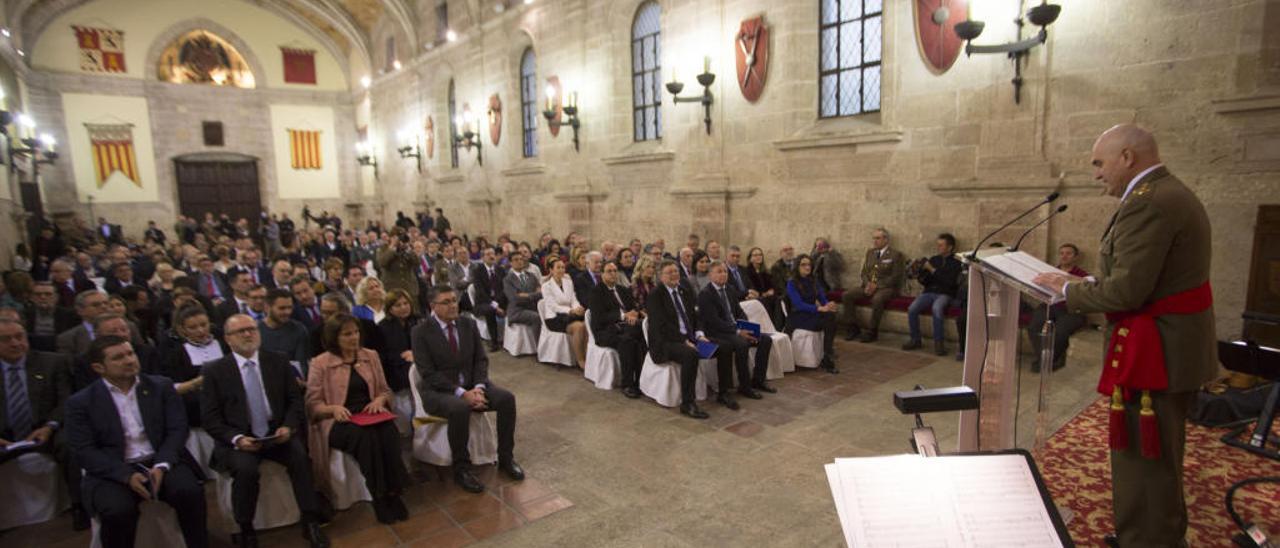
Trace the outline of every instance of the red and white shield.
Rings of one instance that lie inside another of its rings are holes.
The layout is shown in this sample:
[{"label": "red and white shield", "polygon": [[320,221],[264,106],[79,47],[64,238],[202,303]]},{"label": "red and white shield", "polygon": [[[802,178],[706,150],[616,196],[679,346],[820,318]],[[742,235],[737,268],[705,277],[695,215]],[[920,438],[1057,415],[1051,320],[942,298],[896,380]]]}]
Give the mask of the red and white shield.
[{"label": "red and white shield", "polygon": [[913,6],[915,13],[915,27],[922,56],[931,72],[938,74],[944,73],[953,65],[963,46],[963,42],[956,34],[954,30],[955,25],[968,19],[968,10],[969,0],[915,0]]},{"label": "red and white shield", "polygon": [[757,101],[763,92],[767,77],[769,50],[769,31],[764,20],[764,15],[741,21],[740,29],[734,39],[734,44],[738,84],[745,99],[753,103]]}]

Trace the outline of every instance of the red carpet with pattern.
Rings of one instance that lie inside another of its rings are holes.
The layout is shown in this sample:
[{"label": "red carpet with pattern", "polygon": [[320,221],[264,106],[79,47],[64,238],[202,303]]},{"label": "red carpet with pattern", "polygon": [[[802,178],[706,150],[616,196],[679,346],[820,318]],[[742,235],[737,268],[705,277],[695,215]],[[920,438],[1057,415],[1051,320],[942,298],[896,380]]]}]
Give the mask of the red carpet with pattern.
[{"label": "red carpet with pattern", "polygon": [[[1103,535],[1113,531],[1109,455],[1107,444],[1108,413],[1105,399],[1099,399],[1070,421],[1048,440],[1045,453],[1038,464],[1056,503],[1062,508],[1068,508],[1075,514],[1068,527],[1075,542],[1081,546],[1103,546]],[[1209,428],[1188,424],[1185,464],[1185,490],[1189,515],[1188,542],[1193,547],[1232,546],[1230,539],[1237,530],[1225,509],[1224,495],[1232,483],[1249,477],[1280,476],[1280,463],[1222,443],[1220,439],[1227,429]],[[1280,486],[1269,484],[1249,486],[1236,493],[1235,509],[1244,519],[1266,525],[1272,535],[1280,534]]]}]

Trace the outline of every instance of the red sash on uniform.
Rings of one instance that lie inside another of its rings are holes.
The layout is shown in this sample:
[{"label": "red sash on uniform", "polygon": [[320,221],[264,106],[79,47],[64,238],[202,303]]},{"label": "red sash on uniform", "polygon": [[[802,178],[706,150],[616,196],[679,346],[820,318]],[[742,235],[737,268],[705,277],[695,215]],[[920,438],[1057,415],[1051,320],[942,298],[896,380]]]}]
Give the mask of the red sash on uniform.
[{"label": "red sash on uniform", "polygon": [[1136,311],[1106,314],[1108,321],[1114,325],[1098,386],[1098,392],[1111,397],[1110,445],[1113,450],[1122,450],[1128,447],[1128,434],[1124,418],[1124,402],[1132,398],[1134,391],[1140,391],[1142,408],[1140,418],[1143,457],[1159,458],[1159,437],[1149,392],[1168,389],[1168,378],[1160,333],[1156,324],[1156,318],[1167,314],[1195,314],[1212,307],[1212,291],[1208,280],[1198,287],[1165,297]]}]

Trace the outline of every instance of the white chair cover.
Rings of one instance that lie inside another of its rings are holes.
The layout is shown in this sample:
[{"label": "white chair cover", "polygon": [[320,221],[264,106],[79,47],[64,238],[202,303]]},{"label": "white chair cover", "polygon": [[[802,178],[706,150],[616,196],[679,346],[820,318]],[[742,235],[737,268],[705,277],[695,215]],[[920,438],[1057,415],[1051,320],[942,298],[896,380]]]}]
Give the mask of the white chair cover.
[{"label": "white chair cover", "polygon": [[[792,340],[787,334],[778,332],[763,304],[756,300],[742,301],[741,306],[751,322],[761,325],[762,335],[767,333],[771,337],[772,342],[766,378],[770,380],[782,378],[784,373],[795,371],[795,360]],[[754,364],[756,349],[752,348],[749,354],[749,360]]]},{"label": "white chair cover", "polygon": [[372,497],[367,487],[366,482],[357,462],[351,455],[336,449],[330,449],[330,479],[331,501],[335,509],[344,510],[361,501],[371,501]]},{"label": "white chair cover", "polygon": [[191,428],[185,446],[187,450],[194,458],[205,474],[205,477],[213,477],[215,473],[209,466],[210,459],[212,454],[215,443],[211,436],[202,428]]},{"label": "white chair cover", "polygon": [[538,302],[538,311],[541,327],[537,348],[538,361],[542,363],[550,363],[569,366],[574,366],[576,363],[567,334],[550,330],[546,324],[544,315],[550,305],[544,298]]},{"label": "white chair cover", "polygon": [[[432,421],[415,427],[412,452],[415,459],[439,466],[450,466],[452,462],[452,454],[449,443],[447,422],[436,422]],[[496,427],[492,413],[471,413],[468,448],[473,464],[482,465],[497,462],[497,442]],[[409,373],[415,418],[429,418],[423,407],[418,386],[418,377],[415,366],[411,366]]]},{"label": "white chair cover", "polygon": [[[164,501],[140,501],[139,508],[139,516],[135,539],[135,547],[144,547],[185,548],[185,542],[174,509]],[[90,548],[102,548],[99,534],[101,526],[99,518],[95,517],[91,519],[91,541]]]},{"label": "white chair cover", "polygon": [[591,313],[588,309],[585,315],[584,321],[587,327],[588,337],[588,344],[586,354],[586,362],[584,366],[584,377],[595,384],[598,389],[610,390],[620,383],[620,357],[616,349],[598,346],[590,327],[591,323]]},{"label": "white chair cover", "polygon": [[0,466],[0,483],[3,487],[5,500],[0,505],[0,531],[16,527],[49,521],[68,505],[61,487],[61,476],[55,458],[44,453],[32,452],[18,456]]},{"label": "white chair cover", "polygon": [[[706,379],[706,386],[712,391],[719,392],[717,362],[718,360],[713,357],[709,359],[699,359],[699,376]],[[733,374],[736,376],[736,369]]]},{"label": "white chair cover", "polygon": [[[487,341],[491,339],[487,324],[480,318],[470,313],[466,314],[476,320],[478,330],[482,339]],[[474,305],[476,298],[476,293],[474,284],[468,286],[466,291],[470,302]],[[505,324],[504,318],[498,317],[496,323],[499,327]]]},{"label": "white chair cover", "polygon": [[[264,530],[297,523],[300,519],[300,511],[297,505],[286,468],[282,465],[270,460],[263,460],[260,466],[259,495],[253,525],[256,530]],[[238,531],[239,527],[234,518],[232,498],[233,480],[229,474],[220,472],[215,475],[215,489],[217,501],[228,530]]]},{"label": "white chair cover", "polygon": [[402,436],[409,434],[412,430],[412,419],[414,415],[414,401],[409,389],[405,389],[394,393],[390,410],[396,415],[394,422],[398,430]]},{"label": "white chair cover", "polygon": [[[657,365],[647,351],[641,371],[640,386],[641,392],[654,400],[660,405],[667,407],[675,407],[679,405],[681,400],[680,375],[680,366],[673,361]],[[706,382],[700,366],[695,384],[696,388],[695,399],[704,401],[707,397]],[[642,323],[642,327],[646,341],[648,340],[648,323],[647,318]]]},{"label": "white chair cover", "polygon": [[823,356],[823,336],[821,332],[797,329],[792,332],[792,342],[796,367],[817,368]]},{"label": "white chair cover", "polygon": [[537,353],[538,347],[538,343],[535,339],[533,327],[525,325],[506,323],[504,329],[503,342],[503,346],[506,351],[513,356],[531,355]]}]

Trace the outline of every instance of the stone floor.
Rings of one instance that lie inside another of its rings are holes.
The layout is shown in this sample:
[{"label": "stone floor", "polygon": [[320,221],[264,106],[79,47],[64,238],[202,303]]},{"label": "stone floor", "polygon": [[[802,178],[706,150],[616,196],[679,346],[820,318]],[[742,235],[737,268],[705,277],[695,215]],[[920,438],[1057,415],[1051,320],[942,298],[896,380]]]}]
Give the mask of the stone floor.
[{"label": "stone floor", "polygon": [[[392,527],[377,524],[366,504],[341,513],[327,529],[336,547],[458,546],[478,541],[491,546],[713,546],[760,544],[771,546],[839,546],[843,540],[822,467],[835,458],[907,452],[912,419],[894,410],[891,393],[920,384],[930,388],[960,384],[961,365],[950,356],[936,359],[931,353],[898,351],[902,340],[889,336],[874,344],[837,342],[841,374],[833,376],[817,370],[800,370],[772,383],[780,392],[758,401],[740,399],[742,409],[733,413],[711,401],[702,403],[712,419],[698,422],[646,400],[628,400],[616,391],[597,390],[577,370],[537,364],[530,359],[491,353],[491,377],[517,394],[519,409],[516,456],[530,476],[523,484],[503,484],[490,466],[481,470],[490,492],[471,496],[434,477],[409,491],[410,520]],[[1046,423],[1051,433],[1095,399],[1097,365],[1073,361],[1054,376]],[[71,533],[67,517],[0,534],[3,546],[85,546],[89,535]],[[1018,436],[1020,446],[1029,447],[1034,439],[1038,375],[1023,374]],[[954,449],[958,419],[954,413],[925,417],[935,428],[943,451]],[[297,530],[291,527],[263,534],[263,546],[302,546]],[[224,532],[212,539],[215,546],[229,545]]]}]

